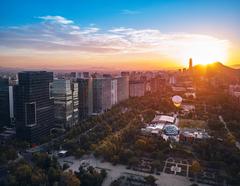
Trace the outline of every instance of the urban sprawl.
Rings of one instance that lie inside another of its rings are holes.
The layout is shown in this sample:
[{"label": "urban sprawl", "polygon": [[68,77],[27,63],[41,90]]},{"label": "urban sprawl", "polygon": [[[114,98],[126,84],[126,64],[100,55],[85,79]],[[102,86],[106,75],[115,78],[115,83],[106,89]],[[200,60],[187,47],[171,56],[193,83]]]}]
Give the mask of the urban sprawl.
[{"label": "urban sprawl", "polygon": [[94,186],[102,185],[106,186],[145,185],[183,185],[240,185],[240,126],[240,79],[228,75],[231,70],[219,63],[210,64],[206,67],[192,66],[192,59],[189,59],[189,67],[175,71],[127,71],[116,73],[82,72],[73,72],[69,73],[40,71],[6,72],[0,72],[0,185],[81,185]]}]

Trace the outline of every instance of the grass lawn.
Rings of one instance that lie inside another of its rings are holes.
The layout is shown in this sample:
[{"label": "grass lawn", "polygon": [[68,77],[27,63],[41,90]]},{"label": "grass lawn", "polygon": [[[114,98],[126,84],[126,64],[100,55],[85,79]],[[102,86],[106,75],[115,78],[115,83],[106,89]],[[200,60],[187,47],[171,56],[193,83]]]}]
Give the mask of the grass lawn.
[{"label": "grass lawn", "polygon": [[182,128],[206,128],[206,124],[207,125],[205,121],[204,120],[200,120],[184,119],[180,119],[179,122],[179,127]]}]

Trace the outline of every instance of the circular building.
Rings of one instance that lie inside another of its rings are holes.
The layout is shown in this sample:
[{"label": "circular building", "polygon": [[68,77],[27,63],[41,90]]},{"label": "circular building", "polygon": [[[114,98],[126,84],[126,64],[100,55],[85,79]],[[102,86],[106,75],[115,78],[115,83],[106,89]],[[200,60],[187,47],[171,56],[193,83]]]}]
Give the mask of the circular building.
[{"label": "circular building", "polygon": [[179,135],[179,128],[177,126],[173,125],[165,125],[163,129],[163,133],[168,136],[175,136]]}]

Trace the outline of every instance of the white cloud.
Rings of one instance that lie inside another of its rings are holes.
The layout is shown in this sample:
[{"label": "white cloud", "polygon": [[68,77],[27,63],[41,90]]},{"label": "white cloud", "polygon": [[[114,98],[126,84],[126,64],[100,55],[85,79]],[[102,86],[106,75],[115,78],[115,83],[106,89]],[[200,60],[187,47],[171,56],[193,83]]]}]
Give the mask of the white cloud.
[{"label": "white cloud", "polygon": [[38,18],[49,21],[53,21],[63,24],[72,24],[73,22],[74,21],[65,18],[61,16],[53,16],[47,15],[49,16],[42,16],[38,17]]},{"label": "white cloud", "polygon": [[72,21],[60,16],[44,16],[40,19],[51,21],[44,21],[37,24],[24,26],[0,28],[0,47],[6,47],[12,49],[33,49],[37,51],[70,51],[85,52],[106,55],[120,53],[126,54],[149,53],[158,55],[173,56],[184,56],[188,51],[190,55],[195,53],[194,49],[202,50],[205,48],[204,52],[208,52],[210,55],[216,51],[224,53],[226,49],[229,45],[229,41],[207,35],[183,33],[163,33],[156,29],[138,29],[122,27],[105,30],[95,27],[80,27]]},{"label": "white cloud", "polygon": [[100,29],[95,27],[90,27],[92,28],[85,28],[84,30],[74,31],[76,30],[69,32],[69,34],[74,35],[80,35],[80,36],[84,34],[89,34],[98,32]]},{"label": "white cloud", "polygon": [[140,11],[135,10],[123,9],[122,11],[121,9],[121,14],[127,15],[131,15],[140,14]]}]

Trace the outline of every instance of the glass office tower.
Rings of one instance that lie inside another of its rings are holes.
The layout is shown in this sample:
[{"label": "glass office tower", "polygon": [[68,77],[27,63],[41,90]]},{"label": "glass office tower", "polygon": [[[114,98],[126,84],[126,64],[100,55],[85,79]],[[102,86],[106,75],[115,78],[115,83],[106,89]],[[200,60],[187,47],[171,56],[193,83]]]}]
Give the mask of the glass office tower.
[{"label": "glass office tower", "polygon": [[54,127],[54,100],[52,94],[52,89],[53,73],[44,71],[25,71],[27,72],[22,72],[18,74],[19,79],[19,83],[16,87],[15,94],[15,106],[16,128],[16,133],[18,137],[24,140],[30,141],[32,143],[37,143],[50,134],[50,130]]},{"label": "glass office tower", "polygon": [[12,86],[9,85],[9,80],[7,79],[0,78],[0,127],[7,126],[11,126],[13,117],[13,91]]}]

